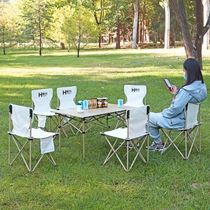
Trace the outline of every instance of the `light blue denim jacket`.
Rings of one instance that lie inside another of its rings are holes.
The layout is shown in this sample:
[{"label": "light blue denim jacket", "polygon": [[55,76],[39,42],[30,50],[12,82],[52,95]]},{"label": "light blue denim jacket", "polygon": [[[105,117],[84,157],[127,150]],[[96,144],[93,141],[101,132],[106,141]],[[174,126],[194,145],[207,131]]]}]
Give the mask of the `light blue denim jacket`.
[{"label": "light blue denim jacket", "polygon": [[192,84],[182,87],[175,96],[169,108],[164,109],[162,112],[163,119],[164,118],[169,118],[165,120],[168,121],[170,118],[170,123],[172,127],[177,128],[183,127],[185,121],[184,110],[188,102],[189,103],[196,103],[201,102],[205,99],[207,98],[207,89],[205,84],[200,81],[194,81]]}]

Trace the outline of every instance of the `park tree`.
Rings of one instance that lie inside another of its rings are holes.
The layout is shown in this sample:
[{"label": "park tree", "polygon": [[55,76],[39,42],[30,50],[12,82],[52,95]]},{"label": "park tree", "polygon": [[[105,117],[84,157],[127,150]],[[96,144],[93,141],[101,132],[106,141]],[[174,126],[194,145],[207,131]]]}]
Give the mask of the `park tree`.
[{"label": "park tree", "polygon": [[109,27],[109,30],[112,32],[116,33],[116,49],[120,49],[121,47],[121,38],[127,36],[129,36],[129,33],[131,33],[132,29],[133,12],[132,5],[132,0],[112,0],[109,11],[107,13],[106,18],[106,22]]},{"label": "park tree", "polygon": [[[210,11],[210,4],[209,0],[202,0],[203,6],[203,11],[204,23],[205,23],[207,22]],[[209,31],[207,31],[203,38],[203,45],[204,49],[208,49],[209,43],[209,37],[210,39],[209,35]]]},{"label": "park tree", "polygon": [[51,30],[49,32],[49,36],[53,42],[61,44],[60,45],[61,49],[65,49],[66,48],[65,43],[65,36],[62,29],[62,25],[64,24],[65,18],[66,17],[69,15],[70,15],[71,9],[70,5],[66,4],[67,5],[59,5],[54,7],[54,10],[52,18]]},{"label": "park tree", "polygon": [[150,35],[152,31],[153,33],[153,28],[150,26],[153,26],[161,16],[162,12],[159,11],[159,0],[150,1],[146,0],[141,0],[140,3],[140,41],[141,43],[150,42]]},{"label": "park tree", "polygon": [[102,35],[107,32],[106,31],[105,18],[105,17],[110,4],[110,0],[87,0],[82,4],[86,7],[88,7],[93,14],[95,20],[96,26],[97,24],[98,36],[98,45],[100,49],[101,47],[102,39]]},{"label": "park tree", "polygon": [[15,6],[7,3],[1,3],[0,1],[0,45],[2,49],[4,55],[6,55],[6,48],[10,47],[16,44],[17,42],[17,38],[19,30],[17,29],[19,28],[18,23],[18,11],[17,11]]},{"label": "park tree", "polygon": [[193,40],[191,33],[190,35],[189,25],[187,19],[184,1],[182,0],[170,0],[170,4],[176,16],[176,18],[181,30],[186,54],[187,57],[195,57],[200,63],[202,67],[202,48],[203,38],[207,31],[209,30],[210,26],[210,14],[207,19],[206,23],[203,23],[203,8],[202,1],[200,0],[195,0],[195,10],[196,24],[195,22],[196,28],[196,32],[195,37]]},{"label": "park tree", "polygon": [[139,0],[134,0],[133,3],[134,12],[133,25],[132,41],[132,48],[134,49],[138,48],[138,37],[139,21],[139,14],[140,10],[139,5]]},{"label": "park tree", "polygon": [[43,44],[44,40],[48,38],[48,35],[52,20],[52,6],[49,0],[23,0],[22,3],[21,7],[22,15],[24,22],[25,29],[24,29],[23,33],[29,40],[33,40],[35,44],[39,46],[39,53],[40,57],[42,54]]},{"label": "park tree", "polygon": [[80,55],[80,50],[85,46],[91,41],[96,41],[96,36],[97,38],[98,33],[94,18],[89,10],[85,8],[82,4],[82,2],[78,1],[76,5],[72,5],[71,11],[65,18],[64,22],[62,26],[62,32],[64,33],[65,39],[69,46],[70,47],[75,47],[77,51],[77,57],[81,56]]},{"label": "park tree", "polygon": [[170,47],[170,13],[169,0],[164,0],[160,1],[160,4],[165,11],[165,26],[164,41],[164,47],[165,49],[169,49]]}]

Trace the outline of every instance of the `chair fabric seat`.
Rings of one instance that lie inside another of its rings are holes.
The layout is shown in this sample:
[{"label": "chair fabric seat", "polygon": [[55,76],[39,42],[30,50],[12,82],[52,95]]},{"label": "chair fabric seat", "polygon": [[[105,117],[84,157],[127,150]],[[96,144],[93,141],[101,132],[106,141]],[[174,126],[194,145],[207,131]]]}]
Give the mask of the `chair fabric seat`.
[{"label": "chair fabric seat", "polygon": [[186,127],[174,129],[166,129],[168,130],[180,132],[178,131],[184,131],[189,130],[197,126],[201,125],[201,123],[198,123],[194,124],[194,126],[189,128],[184,128]]},{"label": "chair fabric seat", "polygon": [[48,111],[50,112],[40,112],[34,111],[34,114],[44,116],[55,116],[55,113]]},{"label": "chair fabric seat", "polygon": [[13,131],[9,132],[9,134],[14,135],[20,136],[21,137],[26,138],[41,139],[55,136],[56,134],[57,136],[57,133],[51,132],[47,132],[39,128],[32,128],[32,134],[30,138],[30,134],[29,130],[28,132],[17,132]]},{"label": "chair fabric seat", "polygon": [[135,135],[129,134],[130,135],[128,139],[127,136],[127,128],[117,128],[117,129],[109,131],[104,132],[103,134],[109,136],[116,138],[122,139],[125,140],[129,140],[137,138],[142,137],[148,134],[147,132],[139,132],[138,135],[136,133]]}]

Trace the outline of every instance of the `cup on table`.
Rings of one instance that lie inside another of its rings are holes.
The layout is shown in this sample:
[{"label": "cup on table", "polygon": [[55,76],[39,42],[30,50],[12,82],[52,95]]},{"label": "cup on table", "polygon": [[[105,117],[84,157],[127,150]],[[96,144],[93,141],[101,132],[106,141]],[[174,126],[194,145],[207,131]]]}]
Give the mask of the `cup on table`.
[{"label": "cup on table", "polygon": [[80,104],[79,103],[76,107],[77,112],[79,112],[79,113],[83,112],[82,105]]},{"label": "cup on table", "polygon": [[82,102],[82,106],[84,110],[87,110],[88,108],[88,100],[83,100]]},{"label": "cup on table", "polygon": [[119,108],[123,107],[123,99],[118,99],[117,102],[117,104]]}]

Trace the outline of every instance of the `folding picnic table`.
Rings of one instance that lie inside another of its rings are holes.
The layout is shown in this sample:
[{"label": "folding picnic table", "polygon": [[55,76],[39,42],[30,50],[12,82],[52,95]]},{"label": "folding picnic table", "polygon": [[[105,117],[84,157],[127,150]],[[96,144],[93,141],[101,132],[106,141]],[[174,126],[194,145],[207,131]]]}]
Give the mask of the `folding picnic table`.
[{"label": "folding picnic table", "polygon": [[[71,126],[75,128],[77,132],[82,134],[83,155],[83,158],[85,158],[85,133],[91,128],[91,124],[95,123],[103,125],[105,124],[100,120],[105,119],[107,119],[111,117],[122,117],[126,110],[126,107],[119,108],[117,105],[112,104],[108,104],[108,107],[104,108],[91,109],[83,110],[83,112],[78,112],[76,108],[57,110],[59,109],[52,109],[51,111],[57,114],[62,117],[66,117],[70,119],[78,119],[78,124],[74,123],[75,122],[70,122]],[[60,124],[59,129],[61,129],[61,125]]]}]

